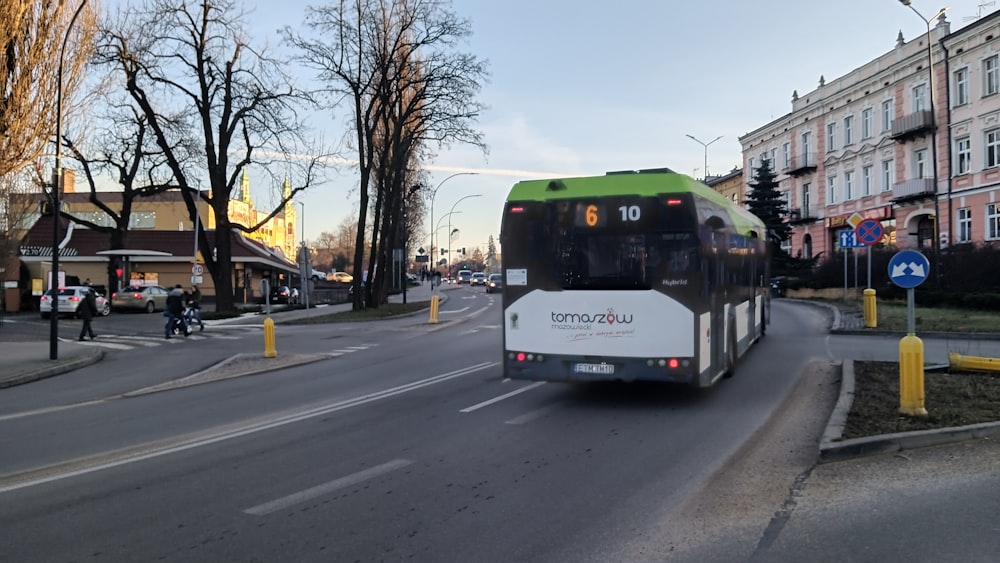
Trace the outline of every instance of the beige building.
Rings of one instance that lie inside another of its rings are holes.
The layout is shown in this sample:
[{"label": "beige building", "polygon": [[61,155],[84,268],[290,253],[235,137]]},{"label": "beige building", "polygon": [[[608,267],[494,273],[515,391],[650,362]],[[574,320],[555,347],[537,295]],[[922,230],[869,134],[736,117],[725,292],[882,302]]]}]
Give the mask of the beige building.
[{"label": "beige building", "polygon": [[817,88],[802,95],[793,92],[791,112],[741,137],[744,162],[744,190],[764,158],[770,160],[789,203],[789,221],[793,228],[790,252],[806,256],[839,250],[839,232],[851,228],[847,221],[855,214],[880,221],[885,233],[882,243],[921,249],[929,256],[950,244],[1000,240],[1000,80],[999,55],[1000,13],[993,13],[953,33],[943,16],[931,30],[930,44],[933,60],[933,80],[928,69],[928,37],[926,33],[907,41],[900,34],[893,49],[843,76],[828,81],[821,77]]}]

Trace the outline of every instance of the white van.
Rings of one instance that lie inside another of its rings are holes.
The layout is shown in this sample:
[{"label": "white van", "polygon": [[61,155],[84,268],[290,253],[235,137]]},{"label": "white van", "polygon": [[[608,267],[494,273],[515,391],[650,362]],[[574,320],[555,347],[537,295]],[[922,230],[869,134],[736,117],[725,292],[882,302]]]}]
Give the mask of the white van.
[{"label": "white van", "polygon": [[471,280],[474,273],[470,270],[459,270],[457,277],[457,283],[460,284],[466,283],[467,285]]}]

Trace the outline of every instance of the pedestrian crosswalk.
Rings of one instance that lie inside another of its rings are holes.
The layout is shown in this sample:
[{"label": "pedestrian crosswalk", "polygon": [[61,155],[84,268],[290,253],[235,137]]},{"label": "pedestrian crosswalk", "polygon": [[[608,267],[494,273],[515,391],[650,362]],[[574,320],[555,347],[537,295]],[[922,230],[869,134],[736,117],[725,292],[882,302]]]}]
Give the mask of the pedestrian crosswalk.
[{"label": "pedestrian crosswalk", "polygon": [[245,330],[238,332],[217,332],[213,331],[195,332],[186,337],[177,334],[168,340],[159,334],[139,335],[128,335],[100,333],[96,339],[83,341],[73,340],[78,345],[95,348],[110,350],[128,350],[157,347],[167,345],[177,345],[183,342],[194,342],[212,340],[240,340],[252,335],[259,336],[260,330]]}]

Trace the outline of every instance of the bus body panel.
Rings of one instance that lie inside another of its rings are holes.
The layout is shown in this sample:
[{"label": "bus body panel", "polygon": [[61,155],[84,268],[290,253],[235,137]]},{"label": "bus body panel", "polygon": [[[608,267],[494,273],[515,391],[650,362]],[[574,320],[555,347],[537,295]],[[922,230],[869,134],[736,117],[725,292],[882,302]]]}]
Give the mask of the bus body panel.
[{"label": "bus body panel", "polygon": [[534,290],[505,308],[505,340],[507,350],[585,357],[694,357],[693,313],[674,300],[657,291],[550,291]]}]

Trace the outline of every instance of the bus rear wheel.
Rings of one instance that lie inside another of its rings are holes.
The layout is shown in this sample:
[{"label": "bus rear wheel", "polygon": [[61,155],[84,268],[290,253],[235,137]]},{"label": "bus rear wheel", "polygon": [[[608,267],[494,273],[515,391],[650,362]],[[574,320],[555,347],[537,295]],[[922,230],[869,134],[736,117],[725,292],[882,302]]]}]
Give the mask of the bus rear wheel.
[{"label": "bus rear wheel", "polygon": [[736,338],[734,332],[730,331],[726,353],[726,369],[724,377],[729,378],[735,375],[737,359],[736,348]]}]

